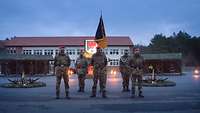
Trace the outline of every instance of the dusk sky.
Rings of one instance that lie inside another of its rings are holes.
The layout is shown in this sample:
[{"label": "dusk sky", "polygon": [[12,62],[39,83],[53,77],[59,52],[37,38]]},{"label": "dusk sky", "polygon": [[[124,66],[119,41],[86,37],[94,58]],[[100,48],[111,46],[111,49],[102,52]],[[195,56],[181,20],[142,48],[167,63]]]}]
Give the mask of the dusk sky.
[{"label": "dusk sky", "polygon": [[116,36],[121,35],[126,36],[130,36],[135,44],[137,43],[146,45],[149,44],[150,40],[155,34],[162,33],[167,36],[172,34],[173,32],[177,32],[180,30],[187,32],[193,36],[200,36],[200,0],[0,0],[0,40],[1,40],[15,36],[93,36],[95,35],[100,15],[102,9],[105,27],[106,31],[106,35],[111,36],[109,35]]}]

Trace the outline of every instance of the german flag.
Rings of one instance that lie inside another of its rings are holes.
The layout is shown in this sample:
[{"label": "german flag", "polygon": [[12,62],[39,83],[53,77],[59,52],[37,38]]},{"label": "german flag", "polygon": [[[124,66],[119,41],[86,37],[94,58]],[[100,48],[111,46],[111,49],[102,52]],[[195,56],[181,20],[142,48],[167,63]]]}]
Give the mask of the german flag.
[{"label": "german flag", "polygon": [[95,38],[95,40],[98,45],[98,47],[102,48],[106,48],[108,43],[106,36],[105,31],[103,20],[102,15],[101,15],[100,19],[96,33]]}]

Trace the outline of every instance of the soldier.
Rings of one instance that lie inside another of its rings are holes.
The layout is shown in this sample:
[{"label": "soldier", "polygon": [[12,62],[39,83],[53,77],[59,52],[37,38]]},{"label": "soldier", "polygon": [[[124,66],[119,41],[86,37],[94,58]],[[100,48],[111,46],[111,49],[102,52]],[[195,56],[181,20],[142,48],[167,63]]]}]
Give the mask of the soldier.
[{"label": "soldier", "polygon": [[84,92],[85,83],[84,80],[85,82],[85,77],[87,73],[88,62],[86,62],[88,61],[84,58],[83,53],[82,51],[79,57],[76,61],[75,67],[76,65],[76,71],[78,75],[79,87],[78,93],[79,92]]},{"label": "soldier", "polygon": [[140,52],[139,48],[136,48],[134,51],[134,55],[130,58],[129,63],[129,64],[131,71],[132,88],[132,96],[130,97],[134,98],[135,96],[135,91],[136,87],[135,89],[136,83],[138,86],[138,92],[139,92],[138,96],[143,98],[144,96],[142,94],[142,80],[143,76],[144,62],[143,58],[140,54]]},{"label": "soldier", "polygon": [[104,98],[108,97],[106,95],[106,85],[107,73],[106,71],[107,59],[105,55],[102,51],[101,48],[97,47],[97,51],[92,57],[91,61],[91,65],[94,66],[94,76],[93,81],[94,83],[92,89],[92,95],[89,97],[96,97],[96,94],[97,84],[99,80],[100,89],[101,93],[102,93],[102,97]]},{"label": "soldier", "polygon": [[129,60],[128,50],[125,50],[125,54],[120,58],[120,70],[122,77],[123,81],[122,84],[123,88],[123,92],[125,91],[129,92],[127,91],[131,91],[129,89],[129,84],[130,72],[128,64]]},{"label": "soldier", "polygon": [[64,79],[65,87],[66,98],[69,99],[70,99],[69,96],[69,83],[68,85],[69,79],[68,74],[67,72],[69,68],[70,64],[70,60],[69,56],[64,53],[64,47],[60,47],[60,51],[58,55],[58,56],[55,57],[55,64],[56,80],[56,98],[59,99],[60,97],[59,98],[60,94],[60,86],[62,77]]}]

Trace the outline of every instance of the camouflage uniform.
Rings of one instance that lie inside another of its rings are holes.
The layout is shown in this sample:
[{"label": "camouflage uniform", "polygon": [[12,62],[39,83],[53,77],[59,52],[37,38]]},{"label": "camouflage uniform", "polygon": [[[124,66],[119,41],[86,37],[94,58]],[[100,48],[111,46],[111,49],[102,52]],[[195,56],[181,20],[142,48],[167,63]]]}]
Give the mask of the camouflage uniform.
[{"label": "camouflage uniform", "polygon": [[107,73],[106,71],[107,59],[105,55],[101,50],[99,47],[97,50],[97,53],[96,53],[92,56],[91,63],[94,67],[94,72],[93,70],[94,76],[93,81],[94,83],[92,89],[92,93],[91,97],[96,97],[96,94],[97,84],[99,80],[100,90],[102,93],[102,97],[105,98],[106,98],[106,85]]},{"label": "camouflage uniform", "polygon": [[122,81],[123,91],[131,91],[129,89],[129,85],[130,71],[128,64],[129,60],[129,56],[128,53],[125,53],[120,59],[120,71],[122,76],[123,82]]},{"label": "camouflage uniform", "polygon": [[85,77],[87,73],[87,69],[88,63],[86,59],[82,56],[82,53],[80,56],[76,61],[76,71],[78,75],[79,87],[78,93],[79,92],[84,92],[85,83],[84,80],[85,82]]},{"label": "camouflage uniform", "polygon": [[135,90],[136,84],[138,85],[139,97],[143,97],[142,92],[142,83],[143,73],[144,63],[143,63],[144,61],[142,56],[138,54],[139,55],[133,55],[131,59],[129,61],[129,65],[131,70],[131,74],[132,88],[132,96],[134,99],[135,95]]},{"label": "camouflage uniform", "polygon": [[70,65],[70,60],[69,56],[64,54],[64,51],[63,53],[59,53],[59,55],[55,57],[55,64],[56,80],[56,98],[59,99],[60,91],[60,86],[62,77],[64,80],[65,86],[66,98],[69,98],[69,83],[68,85],[69,79],[67,71]]}]

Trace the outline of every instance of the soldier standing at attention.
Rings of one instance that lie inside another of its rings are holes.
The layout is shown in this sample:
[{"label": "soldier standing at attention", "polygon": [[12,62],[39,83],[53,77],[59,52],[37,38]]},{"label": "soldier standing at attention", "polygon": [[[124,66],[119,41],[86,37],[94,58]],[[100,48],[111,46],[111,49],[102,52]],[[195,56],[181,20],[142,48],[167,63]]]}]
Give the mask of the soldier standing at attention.
[{"label": "soldier standing at attention", "polygon": [[102,91],[101,94],[102,92],[102,97],[104,98],[108,97],[106,95],[106,84],[107,74],[106,67],[107,63],[107,59],[105,55],[102,51],[100,47],[97,47],[97,52],[94,54],[93,55],[91,61],[91,65],[94,66],[94,76],[93,80],[92,95],[89,97],[96,97],[96,94],[97,84],[99,80],[100,90]]},{"label": "soldier standing at attention", "polygon": [[55,57],[55,61],[54,65],[55,64],[56,80],[56,99],[59,99],[60,97],[60,86],[62,77],[64,79],[65,87],[66,98],[69,99],[70,99],[69,96],[69,83],[68,85],[69,79],[68,74],[67,72],[69,68],[70,64],[70,60],[69,56],[64,53],[64,47],[60,47],[60,51],[58,55],[58,56]]},{"label": "soldier standing at attention", "polygon": [[120,70],[122,77],[123,82],[122,83],[123,88],[123,92],[128,91],[126,92],[130,91],[129,88],[129,82],[130,74],[130,70],[128,64],[130,55],[129,57],[128,52],[128,50],[126,50],[125,49],[124,54],[120,59]]},{"label": "soldier standing at attention", "polygon": [[130,97],[134,98],[135,96],[136,83],[138,86],[138,92],[139,92],[138,96],[143,98],[144,96],[142,94],[142,82],[143,74],[144,64],[144,60],[142,56],[140,54],[140,49],[138,48],[137,47],[134,51],[134,55],[130,58],[129,63],[129,64],[131,71],[132,88],[132,96]]},{"label": "soldier standing at attention", "polygon": [[78,93],[79,92],[84,92],[85,82],[85,77],[87,73],[88,62],[86,62],[88,61],[84,58],[83,53],[82,51],[79,57],[76,61],[75,67],[76,65],[76,71],[78,75],[79,87]]}]

